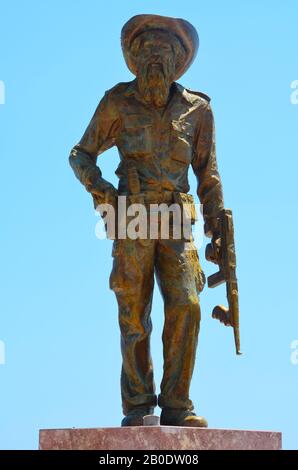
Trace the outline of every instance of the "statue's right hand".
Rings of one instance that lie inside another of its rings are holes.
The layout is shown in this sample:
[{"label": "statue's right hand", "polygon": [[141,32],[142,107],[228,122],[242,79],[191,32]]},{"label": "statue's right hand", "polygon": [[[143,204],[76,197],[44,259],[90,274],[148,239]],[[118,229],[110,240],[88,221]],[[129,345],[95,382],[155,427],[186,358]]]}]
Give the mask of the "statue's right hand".
[{"label": "statue's right hand", "polygon": [[117,191],[115,187],[110,183],[101,177],[98,177],[95,182],[91,182],[86,185],[86,188],[88,192],[92,193],[92,195],[96,197],[104,200],[108,197],[115,196],[117,195]]},{"label": "statue's right hand", "polygon": [[91,193],[93,198],[95,209],[98,205],[107,204],[111,204],[115,209],[117,199],[116,199],[118,194],[116,189],[112,184],[108,183],[108,184],[104,186],[105,187],[100,186],[91,191]]}]

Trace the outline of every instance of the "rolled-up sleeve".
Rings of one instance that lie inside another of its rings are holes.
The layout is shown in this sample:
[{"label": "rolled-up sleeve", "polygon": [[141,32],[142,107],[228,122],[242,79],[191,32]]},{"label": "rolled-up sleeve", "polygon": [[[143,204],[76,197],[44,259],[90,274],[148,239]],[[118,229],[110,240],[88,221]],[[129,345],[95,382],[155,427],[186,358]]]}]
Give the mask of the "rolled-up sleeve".
[{"label": "rolled-up sleeve", "polygon": [[198,124],[194,155],[192,162],[192,167],[198,182],[198,188],[197,193],[199,197],[200,201],[203,206],[203,215],[205,223],[205,231],[206,235],[211,236],[216,233],[218,229],[217,222],[218,213],[224,206],[222,186],[220,176],[218,170],[216,156],[214,117],[210,106],[208,103],[201,112],[200,118]]}]

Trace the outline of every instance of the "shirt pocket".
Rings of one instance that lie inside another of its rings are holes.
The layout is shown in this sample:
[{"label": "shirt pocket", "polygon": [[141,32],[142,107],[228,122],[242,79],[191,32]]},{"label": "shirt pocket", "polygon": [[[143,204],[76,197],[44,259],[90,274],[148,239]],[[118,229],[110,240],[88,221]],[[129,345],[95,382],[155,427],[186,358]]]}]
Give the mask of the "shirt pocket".
[{"label": "shirt pocket", "polygon": [[148,155],[152,153],[152,124],[151,120],[142,115],[136,115],[127,115],[124,121],[124,127],[122,132],[121,141],[121,145],[123,154],[128,157],[140,157]]},{"label": "shirt pocket", "polygon": [[182,164],[186,165],[190,164],[192,158],[193,152],[193,129],[191,124],[184,121],[176,120],[171,121],[170,138],[170,149],[171,159]]}]

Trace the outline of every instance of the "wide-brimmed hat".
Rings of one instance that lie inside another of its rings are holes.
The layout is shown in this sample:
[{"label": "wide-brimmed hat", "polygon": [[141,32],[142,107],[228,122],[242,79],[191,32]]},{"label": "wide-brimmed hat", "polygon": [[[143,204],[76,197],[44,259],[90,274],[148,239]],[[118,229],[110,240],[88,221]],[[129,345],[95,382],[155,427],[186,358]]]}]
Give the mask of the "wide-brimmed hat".
[{"label": "wide-brimmed hat", "polygon": [[123,26],[121,34],[121,43],[124,56],[127,65],[131,72],[136,75],[137,67],[135,56],[131,52],[131,46],[134,39],[140,34],[147,31],[156,30],[161,30],[172,33],[180,42],[185,52],[181,58],[177,57],[175,79],[176,80],[186,71],[193,61],[197,52],[199,44],[199,38],[196,29],[187,21],[182,19],[149,14],[135,15]]}]

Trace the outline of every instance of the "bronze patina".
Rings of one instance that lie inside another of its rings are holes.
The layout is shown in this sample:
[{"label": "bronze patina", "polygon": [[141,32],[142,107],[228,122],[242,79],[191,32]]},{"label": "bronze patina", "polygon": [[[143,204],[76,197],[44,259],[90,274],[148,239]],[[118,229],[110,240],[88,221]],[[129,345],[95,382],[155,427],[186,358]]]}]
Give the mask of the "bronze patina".
[{"label": "bronze patina", "polygon": [[[128,196],[130,203],[155,204],[187,203],[193,215],[193,198],[189,193],[188,172],[190,165],[198,180],[197,193],[203,208],[206,235],[213,238],[206,257],[226,269],[220,282],[230,280],[221,249],[223,198],[222,186],[216,162],[214,123],[209,97],[203,93],[186,89],[176,81],[189,67],[196,55],[199,41],[195,28],[185,20],[154,15],[139,15],[130,19],[122,29],[122,47],[127,66],[136,77],[133,81],[118,84],[106,92],[99,104],[81,140],[71,151],[70,163],[76,175],[93,197],[95,206],[108,200],[115,206],[118,196]],[[115,293],[118,302],[122,357],[121,390],[124,418],[121,426],[142,425],[144,415],[152,414],[155,406],[162,407],[161,424],[206,427],[206,419],[195,414],[189,391],[195,360],[200,321],[199,293],[203,290],[205,279],[192,238],[164,238],[160,235],[154,239],[136,239],[115,237],[113,244],[113,266],[110,278],[110,287]],[[155,275],[164,303],[165,322],[162,336],[163,346],[164,371],[159,394],[156,396],[150,348],[150,337],[152,326],[150,316]],[[120,160],[116,173],[119,179],[118,189],[103,178],[97,163],[97,156],[113,146],[118,148]],[[234,303],[232,315],[213,313],[225,323],[232,325],[237,316]]]}]

